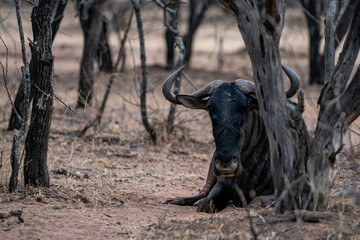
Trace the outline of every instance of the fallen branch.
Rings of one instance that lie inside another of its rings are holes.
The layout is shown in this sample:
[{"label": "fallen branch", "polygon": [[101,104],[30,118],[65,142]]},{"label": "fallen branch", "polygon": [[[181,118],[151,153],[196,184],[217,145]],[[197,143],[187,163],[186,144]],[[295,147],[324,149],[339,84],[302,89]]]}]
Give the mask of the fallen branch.
[{"label": "fallen branch", "polygon": [[18,218],[21,223],[24,223],[24,219],[22,217],[22,213],[24,213],[20,210],[11,210],[11,211],[0,213],[0,219],[5,219],[9,218],[13,216]]},{"label": "fallen branch", "polygon": [[268,223],[287,222],[291,221],[294,222],[298,220],[300,220],[306,222],[320,222],[320,220],[333,218],[331,217],[335,216],[332,213],[328,212],[321,212],[302,210],[297,210],[293,211],[288,211],[283,214],[277,214],[266,217],[266,222]]},{"label": "fallen branch", "polygon": [[129,153],[116,153],[113,155],[118,157],[125,158],[137,158],[138,156],[138,154],[136,153],[133,154]]},{"label": "fallen branch", "polygon": [[69,177],[73,177],[78,179],[87,178],[85,179],[89,178],[88,174],[84,174],[84,175],[78,172],[70,171],[63,168],[56,168],[51,170],[52,173],[57,174],[65,175]]}]

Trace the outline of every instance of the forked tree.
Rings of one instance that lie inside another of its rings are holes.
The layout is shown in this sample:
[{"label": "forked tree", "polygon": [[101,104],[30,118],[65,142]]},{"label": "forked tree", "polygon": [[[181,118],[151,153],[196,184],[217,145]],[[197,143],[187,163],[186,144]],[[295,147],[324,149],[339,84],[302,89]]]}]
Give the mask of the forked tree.
[{"label": "forked tree", "polygon": [[[334,65],[328,79],[323,79],[327,84],[323,87],[318,102],[320,109],[314,137],[310,136],[305,122],[302,116],[304,109],[304,100],[302,92],[298,96],[298,105],[294,108],[288,107],[284,91],[281,69],[281,61],[279,49],[279,44],[283,27],[286,4],[286,0],[267,0],[261,13],[253,0],[219,0],[222,4],[234,14],[251,60],[259,108],[265,124],[270,146],[271,164],[274,180],[276,203],[276,212],[284,212],[290,210],[302,209],[322,211],[326,209],[328,200],[329,191],[335,175],[335,166],[338,155],[343,146],[343,138],[349,126],[360,114],[360,69],[358,65],[351,82],[348,84],[359,50],[360,42],[360,1],[356,4],[348,35],[336,66],[332,58],[325,58],[325,64]],[[335,21],[326,21],[326,28],[332,28]],[[329,0],[329,7],[337,5],[335,0]],[[329,13],[326,17],[333,19],[337,19]],[[334,45],[326,51],[334,51]]]},{"label": "forked tree", "polygon": [[[326,0],[320,0],[316,1],[308,0],[300,0],[303,7],[303,11],[306,17],[309,33],[309,84],[324,84],[324,55],[321,50],[321,42],[324,37],[322,33],[322,25],[321,18],[326,14],[327,2]],[[337,3],[341,5],[336,8],[338,23],[333,25],[332,30],[332,34],[335,34],[334,43],[336,48],[338,47],[345,36],[352,18],[354,12],[354,8],[357,0],[348,0]]]}]

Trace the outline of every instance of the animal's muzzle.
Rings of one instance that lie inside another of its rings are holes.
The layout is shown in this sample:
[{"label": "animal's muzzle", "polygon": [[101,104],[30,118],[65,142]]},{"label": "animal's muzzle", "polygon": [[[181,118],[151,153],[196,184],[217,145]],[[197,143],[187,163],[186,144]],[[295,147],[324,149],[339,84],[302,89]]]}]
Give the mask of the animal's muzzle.
[{"label": "animal's muzzle", "polygon": [[235,177],[235,172],[238,167],[239,164],[237,158],[235,157],[233,157],[230,161],[224,162],[217,158],[215,160],[215,167],[218,172],[220,177]]}]

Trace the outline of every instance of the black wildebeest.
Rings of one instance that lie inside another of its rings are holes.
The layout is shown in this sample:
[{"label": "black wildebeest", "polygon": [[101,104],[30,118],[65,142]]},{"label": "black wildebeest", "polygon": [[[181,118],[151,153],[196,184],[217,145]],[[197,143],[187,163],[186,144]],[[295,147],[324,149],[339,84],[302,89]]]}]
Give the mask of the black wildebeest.
[{"label": "black wildebeest", "polygon": [[[189,197],[178,197],[174,199],[169,199],[162,202],[179,205],[198,205],[198,211],[212,212],[223,209],[230,203],[240,206],[245,205],[256,198],[258,203],[271,199],[274,189],[272,175],[270,167],[270,150],[265,128],[262,118],[258,111],[258,106],[255,94],[255,83],[246,80],[238,79],[230,83],[224,83],[220,80],[213,81],[201,89],[189,95],[175,95],[171,90],[173,83],[184,67],[181,67],[165,79],[162,89],[165,98],[172,103],[179,104],[192,109],[203,109],[208,111],[211,119],[216,148],[209,169],[206,184],[198,195]],[[299,78],[291,69],[283,64],[283,69],[291,81],[291,87],[286,91],[286,98],[293,97],[299,88]],[[288,104],[292,106],[293,102]]]}]

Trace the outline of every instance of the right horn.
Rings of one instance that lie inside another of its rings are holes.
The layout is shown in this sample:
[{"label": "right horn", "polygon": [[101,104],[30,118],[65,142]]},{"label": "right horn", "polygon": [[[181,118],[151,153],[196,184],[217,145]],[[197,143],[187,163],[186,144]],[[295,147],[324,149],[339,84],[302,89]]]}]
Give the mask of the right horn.
[{"label": "right horn", "polygon": [[[298,90],[300,86],[300,82],[299,78],[295,72],[284,64],[282,64],[282,67],[284,71],[290,80],[291,85],[290,85],[289,89],[285,91],[286,97],[290,98],[295,95]],[[235,79],[235,84],[237,85],[240,90],[247,94],[251,93],[255,93],[255,85],[253,82],[246,80],[241,79],[237,79],[236,81]]]},{"label": "right horn", "polygon": [[284,71],[288,77],[290,81],[291,84],[288,90],[286,90],[286,97],[289,98],[290,98],[295,95],[297,91],[298,91],[300,86],[300,82],[299,78],[295,72],[291,69],[285,65],[283,64],[282,63],[282,67]]},{"label": "right horn", "polygon": [[165,98],[172,103],[177,104],[181,104],[176,98],[176,97],[172,91],[171,89],[173,84],[178,76],[184,68],[186,66],[181,66],[183,67],[180,67],[167,77],[164,82],[162,87],[162,91]]},{"label": "right horn", "polygon": [[[178,76],[184,68],[184,66],[182,66],[169,75],[165,80],[162,87],[162,91],[165,98],[172,103],[177,104],[182,104],[176,97],[176,96],[172,91],[171,89],[173,84]],[[189,96],[200,98],[202,99],[203,98],[211,96],[211,95],[215,89],[223,83],[221,80],[216,80],[209,83],[203,88],[190,94]]]}]

